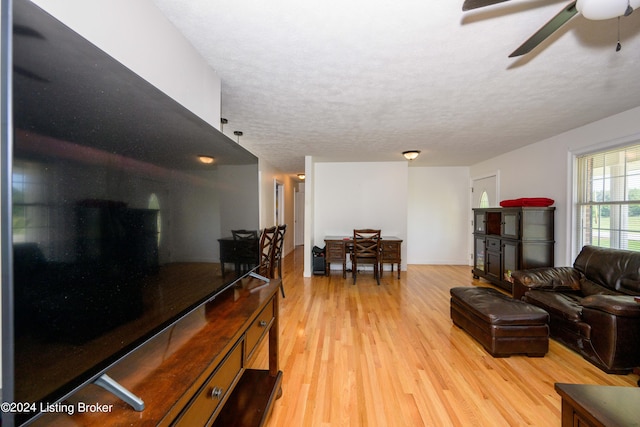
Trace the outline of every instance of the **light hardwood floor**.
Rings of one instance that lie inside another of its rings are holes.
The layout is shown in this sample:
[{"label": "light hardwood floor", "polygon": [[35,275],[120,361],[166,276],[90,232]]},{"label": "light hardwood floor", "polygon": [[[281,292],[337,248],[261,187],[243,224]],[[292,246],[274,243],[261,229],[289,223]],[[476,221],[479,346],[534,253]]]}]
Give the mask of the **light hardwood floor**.
[{"label": "light hardwood floor", "polygon": [[[557,342],[550,340],[550,351],[543,359],[520,356],[493,358],[466,333],[452,324],[449,312],[449,288],[457,286],[490,286],[487,282],[472,279],[469,266],[410,265],[400,279],[386,271],[379,287],[369,271],[359,275],[357,285],[337,272],[328,277],[320,276],[303,278],[303,251],[299,247],[283,259],[283,275],[286,297],[280,299],[280,367],[284,373],[282,397],[276,402],[267,426],[439,426],[559,426],[561,402],[553,387],[556,382],[635,386],[639,376],[631,374],[624,376],[606,374]],[[267,365],[264,349],[253,364]]]}]

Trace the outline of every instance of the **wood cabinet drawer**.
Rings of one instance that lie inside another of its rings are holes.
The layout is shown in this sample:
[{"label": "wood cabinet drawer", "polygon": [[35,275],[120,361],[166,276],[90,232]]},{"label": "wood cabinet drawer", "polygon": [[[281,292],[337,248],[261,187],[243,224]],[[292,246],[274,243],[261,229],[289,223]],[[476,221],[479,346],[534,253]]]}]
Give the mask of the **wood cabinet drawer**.
[{"label": "wood cabinet drawer", "polygon": [[394,259],[398,259],[400,256],[400,249],[401,245],[400,242],[382,242],[381,246],[382,252],[382,260]]},{"label": "wood cabinet drawer", "polygon": [[235,346],[192,400],[190,404],[174,425],[179,426],[204,426],[219,408],[222,402],[226,400],[232,389],[232,385],[236,382],[242,372],[242,341]]},{"label": "wood cabinet drawer", "polygon": [[266,332],[268,331],[274,318],[274,308],[273,301],[270,301],[260,313],[246,332],[245,340],[246,352],[245,351],[246,356],[245,360],[250,360],[252,357],[258,343]]},{"label": "wood cabinet drawer", "polygon": [[500,240],[498,239],[487,238],[486,240],[486,244],[487,250],[496,252],[501,250],[500,249]]},{"label": "wood cabinet drawer", "polygon": [[342,242],[328,242],[326,245],[326,258],[334,260],[342,260],[344,256],[345,252],[345,244]]}]

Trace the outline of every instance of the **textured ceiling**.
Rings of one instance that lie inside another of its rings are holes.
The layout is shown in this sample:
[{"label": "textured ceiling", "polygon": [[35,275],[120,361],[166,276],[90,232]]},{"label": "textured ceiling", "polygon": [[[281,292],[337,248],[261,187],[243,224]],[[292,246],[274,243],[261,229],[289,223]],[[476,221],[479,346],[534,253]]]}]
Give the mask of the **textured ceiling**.
[{"label": "textured ceiling", "polygon": [[619,21],[590,21],[578,15],[529,55],[511,60],[508,55],[569,2],[537,0],[517,0],[463,13],[461,0],[189,0],[153,0],[217,72],[222,82],[222,116],[229,120],[224,132],[244,131],[239,143],[287,174],[304,171],[304,155],[335,161],[401,161],[401,151],[417,148],[423,152],[414,165],[447,166],[469,165],[640,105],[640,11],[620,20],[622,51],[615,53]]}]

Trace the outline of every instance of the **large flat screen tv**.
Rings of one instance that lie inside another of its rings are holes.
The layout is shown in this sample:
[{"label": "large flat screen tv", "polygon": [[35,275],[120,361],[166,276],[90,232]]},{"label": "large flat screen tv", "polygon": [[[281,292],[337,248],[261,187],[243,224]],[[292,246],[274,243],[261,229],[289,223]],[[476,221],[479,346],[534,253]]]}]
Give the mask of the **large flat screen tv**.
[{"label": "large flat screen tv", "polygon": [[[13,31],[5,31],[3,74],[2,208],[2,303],[3,401],[34,404],[14,413],[4,412],[2,425],[23,425],[37,417],[42,404],[54,404],[102,374],[153,337],[239,280],[244,274],[231,267],[221,271],[219,239],[231,236],[231,229],[258,229],[258,161],[256,157],[28,0],[13,0]],[[212,156],[214,163],[201,163],[199,155]]]}]

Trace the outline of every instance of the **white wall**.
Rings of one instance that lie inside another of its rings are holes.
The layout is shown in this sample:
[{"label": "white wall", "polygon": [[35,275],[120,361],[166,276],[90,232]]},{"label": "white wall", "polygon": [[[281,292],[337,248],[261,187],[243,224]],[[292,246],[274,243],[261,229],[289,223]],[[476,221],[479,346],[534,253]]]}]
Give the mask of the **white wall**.
[{"label": "white wall", "polygon": [[472,229],[469,224],[470,198],[469,167],[410,167],[409,172],[407,264],[469,264],[468,240]]},{"label": "white wall", "polygon": [[381,228],[384,235],[394,235],[403,239],[403,271],[407,264],[469,264],[468,236],[471,231],[468,220],[470,207],[469,167],[408,167],[408,162],[372,163],[317,163],[313,164],[314,169],[305,171],[312,180],[306,184],[308,193],[312,188],[313,214],[305,216],[305,221],[311,220],[314,225],[308,229],[314,236],[306,245],[324,246],[323,237],[330,235],[351,235],[353,228],[362,227]]},{"label": "white wall", "polygon": [[352,236],[354,228],[370,228],[381,229],[383,235],[400,237],[403,241],[402,250],[403,269],[406,269],[407,248],[408,167],[406,162],[377,162],[347,163],[319,162],[314,165],[312,182],[307,182],[306,187],[314,186],[313,240],[310,244],[324,247],[324,236]]},{"label": "white wall", "polygon": [[304,236],[304,252],[303,256],[304,262],[304,266],[303,277],[310,277],[312,273],[312,261],[311,248],[314,246],[316,237],[314,233],[315,227],[315,163],[312,156],[305,156],[305,191]]},{"label": "white wall", "polygon": [[294,247],[294,188],[294,183],[291,177],[283,173],[261,158],[259,161],[259,176],[260,188],[259,193],[260,203],[260,228],[270,227],[276,225],[275,210],[275,182],[276,180],[284,185],[284,210],[285,220],[284,222],[287,226],[283,248],[283,255],[289,253]]},{"label": "white wall", "polygon": [[[255,229],[259,228],[259,189],[258,185],[259,179],[259,170],[253,165],[221,165],[218,167],[219,191],[220,195],[221,229],[225,232],[236,229]],[[237,190],[242,188],[242,193]]]},{"label": "white wall", "polygon": [[167,94],[217,129],[220,129],[220,102],[221,84],[220,79],[194,48],[160,11],[151,0],[34,0],[35,3],[107,53]]},{"label": "white wall", "polygon": [[572,206],[573,202],[572,185],[573,176],[572,163],[572,154],[628,143],[640,140],[640,106],[614,116],[578,128],[472,166],[470,170],[472,176],[479,176],[499,170],[501,195],[502,200],[523,197],[548,197],[554,199],[556,208],[555,219],[555,265],[571,265],[576,254],[572,244],[573,236],[571,232],[573,211]]}]

